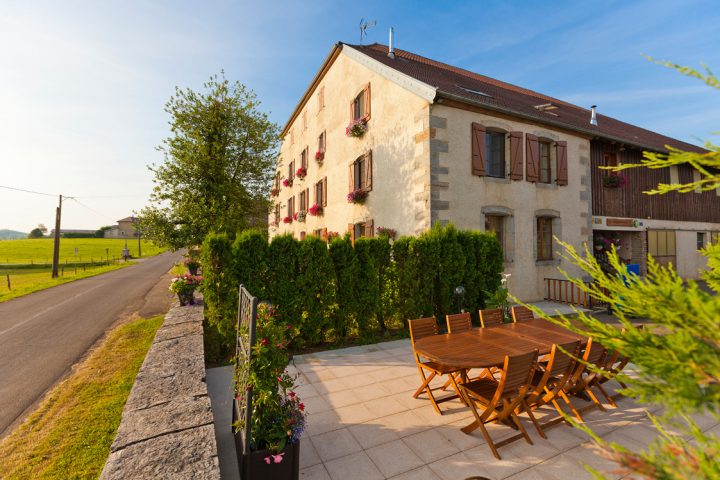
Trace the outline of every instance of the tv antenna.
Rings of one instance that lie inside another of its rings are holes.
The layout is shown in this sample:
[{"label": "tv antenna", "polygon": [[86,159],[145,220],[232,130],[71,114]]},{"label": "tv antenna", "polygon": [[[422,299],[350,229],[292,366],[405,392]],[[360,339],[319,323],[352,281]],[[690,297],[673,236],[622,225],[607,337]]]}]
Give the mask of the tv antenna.
[{"label": "tv antenna", "polygon": [[363,39],[367,36],[367,32],[365,31],[369,28],[372,28],[376,26],[377,22],[375,20],[371,20],[367,21],[363,18],[361,18],[359,27],[360,31],[360,42],[361,46],[363,43]]}]

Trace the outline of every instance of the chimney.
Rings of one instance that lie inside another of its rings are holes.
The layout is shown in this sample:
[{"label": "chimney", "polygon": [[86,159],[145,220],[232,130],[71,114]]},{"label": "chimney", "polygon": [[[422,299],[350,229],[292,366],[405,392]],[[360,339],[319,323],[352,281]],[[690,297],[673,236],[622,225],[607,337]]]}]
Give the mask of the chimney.
[{"label": "chimney", "polygon": [[590,124],[596,126],[598,125],[596,113],[596,109],[597,107],[598,106],[595,105],[591,106],[591,115]]},{"label": "chimney", "polygon": [[395,57],[393,46],[393,34],[394,30],[392,26],[389,30],[389,36],[388,53],[388,57],[392,59],[396,58]]}]

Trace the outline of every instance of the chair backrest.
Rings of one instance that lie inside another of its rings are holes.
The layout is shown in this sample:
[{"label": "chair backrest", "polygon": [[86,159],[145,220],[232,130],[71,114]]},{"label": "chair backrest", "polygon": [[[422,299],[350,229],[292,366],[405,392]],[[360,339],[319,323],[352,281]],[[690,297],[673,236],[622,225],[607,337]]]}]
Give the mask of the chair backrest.
[{"label": "chair backrest", "polygon": [[541,406],[555,399],[559,392],[571,378],[580,353],[580,341],[576,341],[563,344],[553,344],[551,350],[547,365],[544,373],[537,383],[533,382],[533,392],[528,395],[528,403]]},{"label": "chair backrest", "polygon": [[496,309],[491,309],[479,310],[479,314],[481,326],[482,328],[489,327],[500,325],[504,323],[503,311],[500,307]]},{"label": "chair backrest", "polygon": [[446,315],[446,318],[448,333],[457,333],[470,330],[472,329],[472,324],[471,317],[470,313],[465,312],[467,313],[453,314]]},{"label": "chair backrest", "polygon": [[538,349],[529,352],[514,356],[506,356],[505,359],[503,372],[498,387],[498,391],[503,396],[511,395],[519,392],[523,395],[525,389],[529,386],[537,365]]},{"label": "chair backrest", "polygon": [[438,333],[437,323],[435,317],[426,317],[421,319],[408,320],[409,329],[412,342],[414,346],[415,341]]},{"label": "chair backrest", "polygon": [[591,379],[595,377],[594,373],[590,374],[583,379],[582,373],[587,369],[586,364],[597,366],[598,368],[602,368],[607,351],[600,343],[594,342],[592,338],[589,338],[585,351],[582,358],[583,362],[578,362],[576,367],[568,384],[569,387],[580,388]]},{"label": "chair backrest", "polygon": [[522,306],[512,306],[512,312],[513,322],[521,322],[535,319],[534,318],[534,314],[529,308]]}]

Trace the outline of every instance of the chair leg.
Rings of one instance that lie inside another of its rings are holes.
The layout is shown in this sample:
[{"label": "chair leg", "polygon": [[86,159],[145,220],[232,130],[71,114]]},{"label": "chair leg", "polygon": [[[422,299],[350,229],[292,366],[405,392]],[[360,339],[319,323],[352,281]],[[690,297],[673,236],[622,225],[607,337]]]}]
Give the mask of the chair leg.
[{"label": "chair leg", "polygon": [[547,439],[547,437],[534,415],[530,406],[523,400],[522,406],[535,427],[538,433],[542,438]]},{"label": "chair leg", "polygon": [[416,391],[413,395],[413,398],[418,398],[418,397],[422,392],[424,390],[428,387],[430,382],[436,376],[435,372],[432,372],[429,377],[426,377],[424,370],[420,367],[418,367],[420,372],[420,374],[423,379],[423,383]]},{"label": "chair leg", "polygon": [[594,393],[589,386],[586,386],[584,390],[595,404],[596,404],[601,411],[606,412],[607,410],[597,398]]},{"label": "chair leg", "polygon": [[533,445],[533,442],[527,432],[522,425],[517,415],[513,412],[509,414],[511,418],[522,434],[527,442],[528,443],[532,445]]},{"label": "chair leg", "polygon": [[599,383],[595,385],[599,390],[603,396],[607,399],[608,403],[614,408],[617,408],[617,405],[610,395],[607,393],[600,383]]},{"label": "chair leg", "polygon": [[584,423],[584,420],[579,412],[572,404],[570,400],[564,391],[559,391],[559,395],[568,406],[571,410],[572,412],[579,422]]}]

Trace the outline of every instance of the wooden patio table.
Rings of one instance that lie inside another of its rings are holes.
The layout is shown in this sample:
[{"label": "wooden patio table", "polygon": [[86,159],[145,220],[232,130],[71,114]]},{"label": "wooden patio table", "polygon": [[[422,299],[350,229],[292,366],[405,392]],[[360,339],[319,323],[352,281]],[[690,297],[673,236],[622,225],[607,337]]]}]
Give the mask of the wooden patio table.
[{"label": "wooden patio table", "polygon": [[[503,367],[506,355],[516,355],[537,349],[540,355],[549,354],[553,344],[570,342],[578,340],[585,345],[588,339],[542,319],[535,319],[525,322],[505,324],[494,327],[473,329],[462,333],[435,335],[416,340],[414,347],[416,352],[422,356],[434,361],[461,369]],[[477,429],[477,421],[472,423]]]}]

